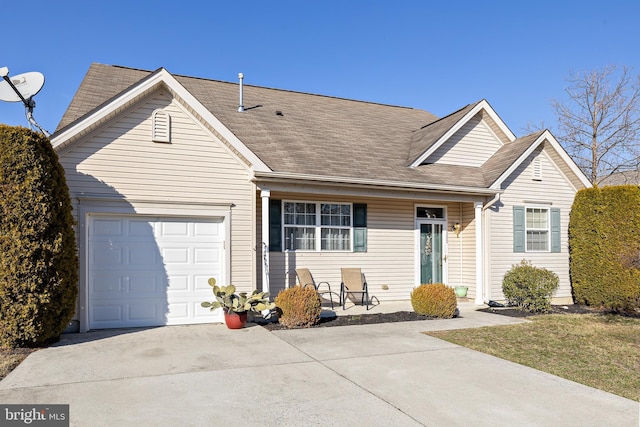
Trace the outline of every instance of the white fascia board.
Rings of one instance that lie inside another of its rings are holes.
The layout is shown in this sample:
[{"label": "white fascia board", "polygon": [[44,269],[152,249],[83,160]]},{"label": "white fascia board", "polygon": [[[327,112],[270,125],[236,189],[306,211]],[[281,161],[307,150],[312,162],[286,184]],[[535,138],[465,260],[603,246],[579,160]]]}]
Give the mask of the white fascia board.
[{"label": "white fascia board", "polygon": [[592,185],[584,174],[552,135],[549,130],[545,130],[523,154],[493,183],[489,188],[498,189],[504,180],[512,174],[522,163],[526,159],[545,141],[549,142],[550,144],[562,159],[586,188],[591,187]]},{"label": "white fascia board", "polygon": [[424,184],[412,182],[388,181],[346,177],[316,175],[292,173],[280,172],[262,173],[258,172],[253,175],[254,182],[285,182],[291,185],[312,183],[331,186],[341,185],[348,186],[360,186],[384,189],[385,188],[399,190],[436,191],[491,196],[496,195],[496,190],[485,188],[469,187],[452,185],[432,184]]},{"label": "white fascia board", "polygon": [[486,100],[483,99],[472,109],[466,114],[454,125],[434,144],[413,162],[410,167],[414,168],[419,166],[443,144],[450,138],[463,126],[480,111],[484,109],[509,139],[512,143],[516,138],[515,136],[493,109]]},{"label": "white fascia board", "polygon": [[103,120],[127,105],[131,101],[163,84],[170,90],[185,101],[198,115],[208,122],[243,156],[252,163],[254,170],[268,171],[272,170],[263,162],[208,110],[163,67],[148,78],[129,90],[122,93],[110,102],[53,138],[51,142],[54,150],[60,150],[77,136],[94,124]]},{"label": "white fascia board", "polygon": [[592,187],[592,184],[584,173],[555,138],[549,130],[545,130],[542,136],[544,136],[551,145],[562,159],[586,188]]}]

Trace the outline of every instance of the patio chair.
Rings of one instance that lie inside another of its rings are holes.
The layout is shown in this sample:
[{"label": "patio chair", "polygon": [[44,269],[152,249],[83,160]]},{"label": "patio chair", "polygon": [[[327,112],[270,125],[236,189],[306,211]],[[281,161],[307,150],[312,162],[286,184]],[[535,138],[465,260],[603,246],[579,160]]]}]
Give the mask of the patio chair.
[{"label": "patio chair", "polygon": [[[327,282],[322,282],[316,283],[309,269],[302,268],[295,270],[299,285],[302,287],[311,286],[313,287],[322,299],[327,293],[331,304],[331,308],[333,311],[334,305],[332,295],[336,293],[331,290],[330,284]],[[322,284],[326,284],[328,290],[324,290],[319,289],[320,285],[324,285]]]},{"label": "patio chair", "polygon": [[368,287],[360,268],[341,268],[342,279],[340,297],[340,301],[343,307],[343,310],[346,309],[346,300],[348,296],[355,304],[355,296],[360,293],[361,297],[361,304],[366,304],[366,309],[369,310],[369,300]]}]

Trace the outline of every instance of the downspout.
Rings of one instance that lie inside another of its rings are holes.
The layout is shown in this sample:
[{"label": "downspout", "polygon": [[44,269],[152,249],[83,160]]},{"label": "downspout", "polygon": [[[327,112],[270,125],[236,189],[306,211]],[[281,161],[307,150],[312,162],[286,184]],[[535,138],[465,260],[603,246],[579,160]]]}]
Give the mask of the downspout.
[{"label": "downspout", "polygon": [[500,200],[500,193],[496,193],[494,197],[482,207],[483,211],[489,208]]}]

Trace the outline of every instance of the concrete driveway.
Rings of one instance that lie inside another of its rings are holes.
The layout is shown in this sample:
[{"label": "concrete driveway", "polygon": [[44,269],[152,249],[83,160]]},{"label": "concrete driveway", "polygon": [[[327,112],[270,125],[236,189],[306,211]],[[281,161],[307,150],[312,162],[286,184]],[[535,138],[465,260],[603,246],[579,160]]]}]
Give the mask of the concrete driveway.
[{"label": "concrete driveway", "polygon": [[375,426],[382,425],[405,426],[528,426],[639,426],[640,405],[636,402],[426,336],[421,331],[515,323],[521,320],[469,310],[456,319],[270,332],[259,326],[250,326],[238,331],[230,331],[223,325],[201,325],[103,331],[65,335],[59,344],[32,354],[0,384],[0,403],[69,404],[71,425],[88,426],[182,426],[245,425],[278,426]]}]

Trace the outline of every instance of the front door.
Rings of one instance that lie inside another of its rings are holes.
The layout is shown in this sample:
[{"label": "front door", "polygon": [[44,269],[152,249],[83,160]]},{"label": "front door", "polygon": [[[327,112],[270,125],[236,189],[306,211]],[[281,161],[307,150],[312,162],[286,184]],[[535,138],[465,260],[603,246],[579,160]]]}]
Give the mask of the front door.
[{"label": "front door", "polygon": [[443,224],[434,222],[421,222],[420,225],[420,284],[431,283],[443,283],[443,266],[444,256],[443,233]]}]

